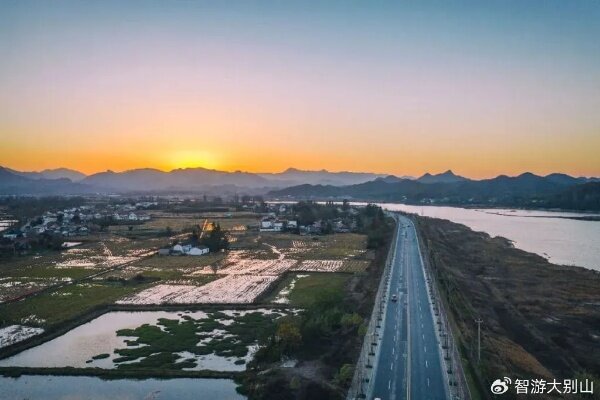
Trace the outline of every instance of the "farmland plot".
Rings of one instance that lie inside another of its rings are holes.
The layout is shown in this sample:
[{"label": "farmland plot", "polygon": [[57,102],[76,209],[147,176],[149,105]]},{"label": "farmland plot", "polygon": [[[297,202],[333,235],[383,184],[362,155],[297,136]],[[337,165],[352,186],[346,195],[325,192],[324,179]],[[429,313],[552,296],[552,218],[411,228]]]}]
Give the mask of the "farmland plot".
[{"label": "farmland plot", "polygon": [[105,269],[132,262],[138,259],[138,257],[110,256],[94,256],[92,257],[66,260],[55,264],[56,268],[72,268],[95,269]]},{"label": "farmland plot", "polygon": [[134,295],[126,297],[116,302],[120,304],[183,304],[216,303],[226,304],[235,303],[252,303],[278,278],[276,276],[232,275],[228,275],[202,286],[186,285],[171,285],[161,284],[142,291]]},{"label": "farmland plot", "polygon": [[306,272],[349,272],[351,273],[364,271],[369,266],[369,261],[361,260],[306,260],[298,263],[297,265],[290,269],[291,271]]},{"label": "farmland plot", "polygon": [[212,267],[205,267],[196,271],[191,274],[191,276],[215,273],[229,275],[244,275],[248,274],[257,275],[273,275],[277,276],[286,272],[298,262],[290,259],[276,260],[248,259],[238,260],[237,263],[218,268],[216,270]]},{"label": "farmland plot", "polygon": [[71,278],[65,277],[67,278],[14,278],[6,277],[4,278],[0,278],[0,303],[12,299],[28,294],[33,293],[50,286],[64,282],[70,282]]},{"label": "farmland plot", "polygon": [[274,297],[273,303],[282,304],[289,304],[290,302],[289,295],[294,289],[298,281],[303,278],[309,277],[309,274],[298,274],[292,278],[288,285],[281,289],[275,298]]},{"label": "farmland plot", "polygon": [[336,272],[340,270],[343,266],[343,260],[306,260],[298,264],[294,269],[294,271],[319,272]]},{"label": "farmland plot", "polygon": [[337,271],[340,272],[349,272],[351,273],[362,272],[366,270],[370,263],[370,261],[364,260],[345,260],[344,259],[342,268]]}]

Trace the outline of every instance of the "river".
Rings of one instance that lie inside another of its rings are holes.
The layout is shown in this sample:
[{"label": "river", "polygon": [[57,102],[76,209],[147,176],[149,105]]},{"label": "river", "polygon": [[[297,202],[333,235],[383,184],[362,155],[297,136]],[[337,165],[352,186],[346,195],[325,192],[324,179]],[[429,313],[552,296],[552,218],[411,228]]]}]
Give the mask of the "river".
[{"label": "river", "polygon": [[246,398],[236,392],[234,381],[227,379],[194,379],[188,378],[131,380],[133,379],[103,380],[97,377],[71,376],[47,376],[41,375],[29,376],[25,375],[18,378],[0,377],[0,400],[144,400],[190,400],[203,399],[240,400]]},{"label": "river", "polygon": [[492,236],[502,236],[512,241],[517,248],[542,255],[550,261],[556,264],[579,266],[600,271],[600,221],[590,221],[570,219],[568,217],[580,217],[594,214],[525,210],[491,209],[469,209],[454,207],[432,206],[414,206],[401,204],[383,203],[378,203],[382,208],[392,211],[404,211],[430,217],[445,219],[463,224],[476,231],[483,231]]}]

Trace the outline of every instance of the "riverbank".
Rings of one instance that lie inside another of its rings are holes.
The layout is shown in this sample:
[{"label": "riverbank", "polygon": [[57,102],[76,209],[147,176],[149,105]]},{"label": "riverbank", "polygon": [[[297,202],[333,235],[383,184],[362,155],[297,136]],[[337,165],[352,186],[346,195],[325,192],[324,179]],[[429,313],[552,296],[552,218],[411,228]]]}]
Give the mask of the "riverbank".
[{"label": "riverbank", "polygon": [[24,375],[76,376],[93,376],[108,380],[113,379],[144,379],[155,378],[160,379],[183,378],[204,378],[233,379],[239,377],[244,372],[236,371],[225,371],[203,370],[194,371],[176,370],[149,371],[144,369],[137,370],[133,369],[122,370],[114,369],[62,367],[58,368],[20,367],[0,367],[0,375],[8,377],[18,377]]},{"label": "riverbank", "polygon": [[[445,220],[416,216],[417,227],[446,303],[465,360],[483,397],[489,398],[489,387],[494,380],[504,376],[512,378],[558,380],[579,378],[600,372],[600,273],[580,267],[555,265],[540,256],[512,247],[508,240],[473,231],[465,226]],[[482,318],[481,362],[477,362],[477,324],[473,321]]]}]

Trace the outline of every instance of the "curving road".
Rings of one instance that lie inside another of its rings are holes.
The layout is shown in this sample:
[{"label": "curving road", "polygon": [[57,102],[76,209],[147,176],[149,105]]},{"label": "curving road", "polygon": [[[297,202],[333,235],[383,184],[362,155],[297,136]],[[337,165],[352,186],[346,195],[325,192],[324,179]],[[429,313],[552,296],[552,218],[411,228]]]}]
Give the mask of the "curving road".
[{"label": "curving road", "polygon": [[379,398],[383,400],[404,399],[423,400],[444,400],[448,398],[444,371],[442,367],[439,342],[436,333],[433,314],[428,295],[428,290],[415,228],[411,220],[399,215],[398,232],[391,274],[390,289],[390,297],[396,293],[398,302],[389,302],[383,322],[384,326],[378,358],[374,365],[375,371],[373,398]]}]

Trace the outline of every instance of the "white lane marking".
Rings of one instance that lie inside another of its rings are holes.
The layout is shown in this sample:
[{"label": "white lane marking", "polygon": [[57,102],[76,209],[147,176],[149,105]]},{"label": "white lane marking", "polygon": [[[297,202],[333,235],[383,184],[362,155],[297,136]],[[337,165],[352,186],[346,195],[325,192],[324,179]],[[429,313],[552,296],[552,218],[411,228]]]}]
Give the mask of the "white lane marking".
[{"label": "white lane marking", "polygon": [[425,340],[424,335],[423,333],[422,336],[423,340]]},{"label": "white lane marking", "polygon": [[426,368],[428,368],[428,362],[426,359]]},{"label": "white lane marking", "polygon": [[393,361],[390,365],[390,370],[393,370]]},{"label": "white lane marking", "polygon": [[430,382],[428,377],[427,379],[427,383],[428,387],[430,386]]},{"label": "white lane marking", "polygon": [[424,351],[427,352],[426,347],[425,345],[424,347]]},{"label": "white lane marking", "polygon": [[391,387],[391,380],[389,380],[388,385],[388,389],[392,388]]}]

